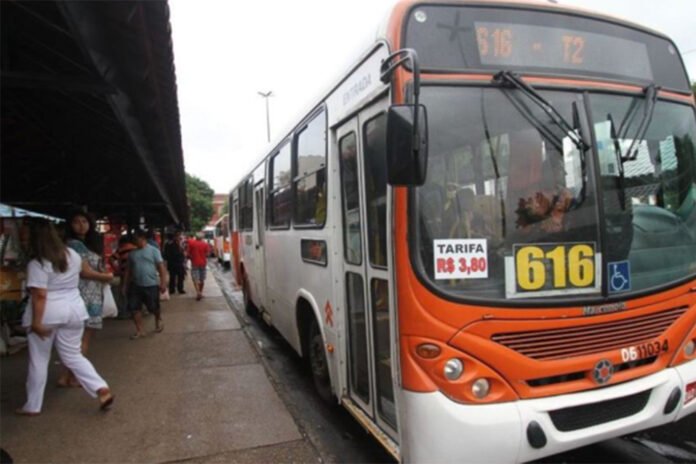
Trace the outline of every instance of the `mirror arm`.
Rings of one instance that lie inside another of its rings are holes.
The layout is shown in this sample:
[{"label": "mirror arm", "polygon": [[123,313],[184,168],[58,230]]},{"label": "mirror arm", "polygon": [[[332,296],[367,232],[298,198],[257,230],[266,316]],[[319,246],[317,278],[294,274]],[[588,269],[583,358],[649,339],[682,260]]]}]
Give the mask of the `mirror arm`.
[{"label": "mirror arm", "polygon": [[413,81],[414,85],[413,90],[415,111],[414,114],[413,125],[414,129],[413,134],[413,145],[416,155],[418,154],[420,143],[418,132],[418,116],[420,85],[420,70],[417,53],[414,49],[406,48],[395,51],[382,61],[380,68],[380,78],[383,83],[389,82],[392,78],[394,71],[405,63],[410,61],[413,73]]}]

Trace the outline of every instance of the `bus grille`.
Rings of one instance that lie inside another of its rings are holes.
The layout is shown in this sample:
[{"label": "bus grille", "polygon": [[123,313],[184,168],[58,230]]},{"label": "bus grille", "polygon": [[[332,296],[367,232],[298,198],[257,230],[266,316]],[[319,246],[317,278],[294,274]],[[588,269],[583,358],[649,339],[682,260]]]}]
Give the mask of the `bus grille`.
[{"label": "bus grille", "polygon": [[[580,380],[589,376],[591,373],[584,371],[576,372],[541,378],[527,380],[527,384],[531,387],[540,387],[557,384]],[[646,358],[640,360],[627,362],[615,365],[613,369],[613,374],[624,371],[652,364],[657,360],[657,356]]]},{"label": "bus grille", "polygon": [[643,410],[647,403],[651,393],[650,389],[645,391],[625,397],[614,399],[592,404],[561,409],[549,412],[550,417],[556,429],[562,432],[567,432],[581,429],[609,422],[631,416]]},{"label": "bus grille", "polygon": [[540,360],[553,360],[585,355],[621,348],[653,339],[661,335],[682,315],[687,311],[689,307],[681,307],[661,312],[612,322],[556,329],[512,333],[494,334],[491,339],[530,358]]}]

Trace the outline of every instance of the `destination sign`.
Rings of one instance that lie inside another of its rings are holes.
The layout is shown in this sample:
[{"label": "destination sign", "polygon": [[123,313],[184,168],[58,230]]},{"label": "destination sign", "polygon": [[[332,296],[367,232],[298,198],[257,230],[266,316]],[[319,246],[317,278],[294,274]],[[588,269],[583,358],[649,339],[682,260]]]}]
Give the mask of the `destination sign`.
[{"label": "destination sign", "polygon": [[551,27],[489,22],[475,22],[475,30],[481,64],[499,66],[503,69],[507,66],[522,66],[548,68],[560,68],[570,70],[587,70],[599,73],[605,72],[630,75],[643,80],[652,81],[653,77],[646,45],[642,43],[602,34]]},{"label": "destination sign", "polygon": [[494,73],[505,70],[527,74],[564,75],[604,80],[618,80],[645,86],[652,83],[663,88],[689,92],[690,86],[682,61],[676,48],[669,39],[629,25],[570,11],[551,11],[544,7],[536,8],[529,6],[495,6],[421,5],[417,4],[409,12],[402,47],[416,50],[422,72],[448,73],[485,71]]}]

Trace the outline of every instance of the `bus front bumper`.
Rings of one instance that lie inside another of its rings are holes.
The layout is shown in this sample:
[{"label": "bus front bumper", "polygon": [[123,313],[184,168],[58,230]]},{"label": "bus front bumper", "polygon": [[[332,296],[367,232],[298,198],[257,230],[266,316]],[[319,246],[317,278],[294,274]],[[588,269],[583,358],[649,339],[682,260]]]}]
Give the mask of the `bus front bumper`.
[{"label": "bus front bumper", "polygon": [[[687,386],[696,382],[696,359],[674,368],[670,368],[646,377],[617,385],[595,390],[552,397],[486,405],[467,405],[451,401],[440,392],[428,393],[401,392],[401,462],[524,462],[675,421],[696,412],[696,397],[685,404]],[[611,405],[617,408],[620,416],[621,399],[636,396],[649,390],[649,399],[640,412],[599,424],[564,432],[558,430],[551,419],[549,412],[614,400]],[[680,392],[678,403],[671,409],[667,406],[676,389]],[[542,441],[538,430],[530,432],[530,428],[543,431]]]}]

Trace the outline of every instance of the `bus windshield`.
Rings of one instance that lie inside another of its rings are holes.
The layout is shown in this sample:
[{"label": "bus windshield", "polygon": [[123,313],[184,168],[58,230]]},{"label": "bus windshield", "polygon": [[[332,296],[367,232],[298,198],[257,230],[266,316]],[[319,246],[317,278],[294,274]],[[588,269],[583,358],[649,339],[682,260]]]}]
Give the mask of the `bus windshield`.
[{"label": "bus windshield", "polygon": [[[584,294],[597,297],[614,293],[623,296],[631,292],[671,283],[696,272],[696,161],[693,142],[695,134],[693,109],[687,106],[658,101],[634,160],[622,160],[642,120],[645,97],[611,97],[595,95],[590,98],[597,145],[594,150],[583,151],[574,142],[582,133],[566,132],[539,108],[524,101],[516,89],[426,86],[420,95],[429,113],[430,151],[426,184],[416,189],[415,201],[418,266],[436,289],[455,298],[486,300],[563,297]],[[578,121],[578,106],[586,117],[581,94],[571,92],[541,91],[541,95],[568,121]],[[599,202],[598,187],[604,192]],[[600,160],[591,160],[596,151]]]}]

